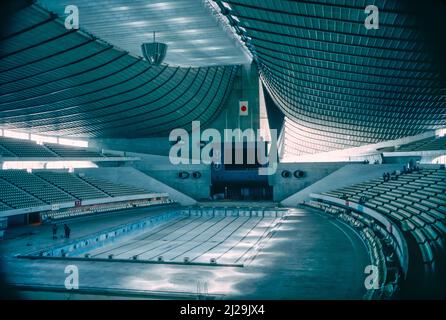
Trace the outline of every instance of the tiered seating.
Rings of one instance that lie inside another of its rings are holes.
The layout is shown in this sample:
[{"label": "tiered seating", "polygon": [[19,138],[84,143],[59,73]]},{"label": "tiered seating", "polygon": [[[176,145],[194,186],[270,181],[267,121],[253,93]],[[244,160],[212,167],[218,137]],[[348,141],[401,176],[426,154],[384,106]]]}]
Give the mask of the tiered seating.
[{"label": "tiered seating", "polygon": [[0,178],[0,200],[12,208],[16,209],[39,206],[45,205],[46,204],[22,190],[12,185],[6,181]]},{"label": "tiered seating", "polygon": [[100,158],[94,160],[97,161],[105,160],[108,158],[122,157],[125,153],[104,153],[100,151],[92,150],[82,147],[49,143],[37,144],[37,141],[5,137],[0,137],[0,157],[21,158],[62,158],[81,159]]},{"label": "tiered seating", "polygon": [[16,157],[15,155],[3,147],[2,147],[0,143],[0,157]]},{"label": "tiered seating", "polygon": [[446,136],[444,136],[436,139],[427,145],[423,147],[423,150],[446,150]]},{"label": "tiered seating", "polygon": [[425,139],[417,141],[402,146],[396,151],[425,151],[442,150],[446,150],[446,136],[442,137],[432,137]]},{"label": "tiered seating", "polygon": [[0,137],[0,145],[10,153],[18,157],[57,157],[57,155],[53,153],[45,147],[34,142],[33,141],[16,139],[3,137]]},{"label": "tiered seating", "polygon": [[88,150],[84,148],[77,147],[71,146],[67,146],[55,144],[45,144],[45,146],[55,153],[61,157],[82,158],[95,158],[104,157],[101,153]]},{"label": "tiered seating", "polygon": [[162,204],[170,204],[174,202],[171,199],[167,198],[157,200],[149,199],[138,200],[127,202],[122,202],[103,204],[85,208],[83,207],[70,208],[66,210],[60,211],[50,211],[42,214],[42,220],[46,220],[50,219],[54,221],[54,220],[67,219],[94,214],[98,214],[110,212],[132,208],[139,207],[145,207],[153,205]]},{"label": "tiered seating", "polygon": [[[140,197],[141,199],[128,198],[124,199],[114,199],[114,202],[103,202],[99,201],[90,206],[86,203],[76,203],[77,200],[102,199],[110,200],[114,197],[135,195],[142,194],[146,195],[152,192],[140,188],[130,187],[109,182],[105,180],[87,177],[81,177],[67,172],[47,171],[37,171],[30,173],[23,170],[0,170],[0,211],[44,206],[36,210],[40,212],[42,220],[50,219],[65,219],[74,217],[113,211],[137,207],[173,203],[166,195],[157,194],[152,197]],[[55,206],[63,203],[67,203],[67,206]]]},{"label": "tiered seating", "polygon": [[0,211],[10,210],[12,208],[10,207],[6,204],[2,202],[0,202]]},{"label": "tiered seating", "polygon": [[92,186],[75,175],[68,173],[63,173],[47,171],[40,171],[35,173],[36,175],[53,184],[66,192],[79,199],[84,200],[101,198],[105,198],[109,197],[107,194]]},{"label": "tiered seating", "polygon": [[76,199],[53,185],[38,177],[23,170],[0,170],[0,177],[14,185],[20,188],[43,201],[48,204],[62,203],[67,202],[72,202],[76,200]]},{"label": "tiered seating", "polygon": [[140,194],[145,194],[150,193],[149,191],[139,188],[112,183],[108,181],[103,180],[86,176],[80,176],[80,178],[104,192],[113,197]]},{"label": "tiered seating", "polygon": [[417,243],[422,255],[425,266],[426,272],[434,272],[436,268],[436,258],[443,255],[445,251],[446,227],[446,170],[425,169],[408,174],[398,175],[396,180],[390,180],[386,182],[382,179],[377,179],[325,193],[324,194],[357,202],[363,197],[365,201],[364,205],[374,209],[388,216],[401,225],[403,230],[409,233]]}]

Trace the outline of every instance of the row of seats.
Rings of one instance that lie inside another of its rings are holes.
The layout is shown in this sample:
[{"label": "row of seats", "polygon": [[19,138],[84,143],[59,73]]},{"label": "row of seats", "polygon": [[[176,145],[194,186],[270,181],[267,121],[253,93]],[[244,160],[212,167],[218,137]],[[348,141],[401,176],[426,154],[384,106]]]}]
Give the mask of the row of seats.
[{"label": "row of seats", "polygon": [[[45,203],[36,198],[32,196],[28,193],[14,186],[8,182],[0,178],[0,201],[6,204],[10,207],[14,209],[18,209],[32,207],[41,206],[45,205]],[[8,210],[11,208],[4,207],[0,207],[0,210]]]},{"label": "row of seats", "polygon": [[10,210],[11,208],[11,207],[4,203],[0,201],[0,211]]},{"label": "row of seats", "polygon": [[73,146],[67,146],[58,144],[46,143],[42,145],[38,144],[34,141],[4,137],[0,137],[0,156],[5,157],[22,157],[26,158],[33,157],[39,157],[52,158],[56,157],[79,158],[96,158],[105,157],[99,152],[89,150],[85,148]]},{"label": "row of seats", "polygon": [[398,151],[404,152],[409,151],[427,151],[442,150],[446,150],[446,136],[442,137],[432,137],[425,139],[413,142],[399,147],[397,150]]},{"label": "row of seats", "polygon": [[[82,177],[75,174],[66,172],[48,171],[43,170],[30,173],[24,170],[0,170],[0,211],[39,206],[58,204],[69,202],[73,203],[78,200],[101,199],[113,197],[125,196],[152,193],[143,189],[114,183],[101,179],[93,178],[82,175]],[[161,198],[157,200],[160,203],[168,203],[170,199]],[[139,202],[132,201],[134,205],[138,205]],[[141,200],[143,206],[146,200]]]},{"label": "row of seats", "polygon": [[0,144],[0,157],[16,157],[16,155],[12,153]]},{"label": "row of seats", "polygon": [[418,245],[427,273],[436,273],[436,261],[444,256],[445,250],[446,228],[446,170],[424,169],[420,171],[396,176],[396,180],[383,181],[383,179],[375,179],[352,186],[324,193],[328,195],[356,202],[363,200],[364,205],[374,209],[388,216],[401,225],[402,229],[411,235]]},{"label": "row of seats", "polygon": [[14,185],[20,188],[34,196],[38,198],[47,204],[57,203],[72,202],[76,200],[75,198],[55,186],[40,178],[36,175],[29,173],[23,170],[0,170],[0,177]]},{"label": "row of seats", "polygon": [[74,208],[66,211],[58,212],[48,212],[42,215],[41,217],[43,221],[50,219],[53,220],[58,220],[67,219],[94,214],[119,210],[126,209],[132,206],[124,203],[119,203],[111,206],[97,207],[86,210],[82,208]]},{"label": "row of seats", "polygon": [[162,204],[168,204],[173,202],[169,199],[163,199],[159,200],[140,200],[128,202],[122,202],[110,204],[99,206],[95,206],[86,210],[83,208],[72,208],[62,212],[48,212],[44,213],[41,217],[43,221],[51,219],[52,220],[57,220],[68,219],[88,215],[102,213],[119,210],[127,209],[137,207],[145,207],[153,205]]},{"label": "row of seats", "polygon": [[137,188],[120,184],[111,183],[111,182],[96,178],[85,176],[80,176],[80,178],[97,188],[104,192],[113,197],[140,194],[146,194],[150,192],[141,188]]},{"label": "row of seats", "polygon": [[359,230],[359,233],[368,247],[372,265],[378,266],[380,291],[375,292],[375,298],[388,298],[396,294],[400,287],[401,267],[398,262],[389,234],[384,229],[380,227],[372,220],[364,217],[353,212],[339,214],[341,215],[337,216],[348,223],[353,227]]},{"label": "row of seats", "polygon": [[74,174],[62,172],[62,173],[50,171],[39,171],[34,173],[39,177],[55,185],[66,192],[78,199],[85,200],[92,199],[105,198],[109,197],[107,194],[94,187],[80,178]]},{"label": "row of seats", "polygon": [[17,157],[47,157],[51,158],[58,156],[43,146],[36,143],[32,141],[9,138],[4,137],[0,137],[0,145],[10,153]]},{"label": "row of seats", "polygon": [[84,148],[71,146],[67,146],[56,144],[52,144],[46,143],[45,146],[56,154],[61,157],[82,158],[99,158],[104,156],[101,153],[93,151],[88,150]]}]

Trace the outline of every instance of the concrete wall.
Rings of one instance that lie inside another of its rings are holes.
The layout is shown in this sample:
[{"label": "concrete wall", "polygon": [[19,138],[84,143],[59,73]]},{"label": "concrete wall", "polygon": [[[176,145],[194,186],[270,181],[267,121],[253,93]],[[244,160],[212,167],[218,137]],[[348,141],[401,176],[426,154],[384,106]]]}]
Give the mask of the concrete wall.
[{"label": "concrete wall", "polygon": [[420,161],[422,157],[418,155],[390,155],[392,156],[383,157],[384,163],[389,164],[401,164],[400,167],[410,162],[411,159],[415,164],[418,161]]},{"label": "concrete wall", "polygon": [[[171,164],[169,157],[165,156],[141,154],[133,154],[138,156],[142,160],[127,164],[130,168],[134,168],[168,186],[196,200],[209,198],[210,194],[211,174],[209,165],[180,164],[176,165]],[[185,179],[178,178],[178,174],[184,170],[190,174],[189,178]],[[193,178],[191,174],[196,171],[201,172],[201,177],[198,179]]]},{"label": "concrete wall", "polygon": [[[191,165],[151,164],[143,161],[134,165],[136,168],[156,179],[173,188],[197,200],[204,199],[209,199],[210,195],[211,175],[210,166],[206,165]],[[190,174],[189,178],[185,179],[178,178],[178,174],[182,171],[186,171]],[[201,177],[197,179],[192,177],[192,173],[196,171],[201,172]]]},{"label": "concrete wall", "polygon": [[311,193],[319,193],[340,188],[347,186],[356,184],[364,181],[381,177],[384,172],[390,172],[401,169],[401,164],[395,164],[373,165],[371,164],[347,164],[329,175],[300,191],[281,201],[281,205],[288,206],[295,206],[305,200],[308,200]]},{"label": "concrete wall", "polygon": [[[278,202],[295,193],[298,191],[303,189],[312,184],[345,165],[345,163],[316,163],[318,164],[310,163],[282,163],[278,165],[276,174],[269,177],[269,183],[273,188],[273,200]],[[299,179],[292,176],[288,178],[283,178],[281,174],[283,170],[287,170],[292,173],[296,170],[301,170],[305,172],[305,176]]]},{"label": "concrete wall", "polygon": [[[254,63],[250,65],[244,65],[239,70],[239,74],[235,77],[233,88],[230,94],[221,109],[221,113],[208,125],[206,127],[218,129],[223,136],[223,128],[234,129],[239,128],[243,130],[250,128],[256,130],[259,128],[260,119],[259,102],[259,79],[256,65]],[[247,116],[239,116],[239,101],[248,101],[248,106],[249,108]]]},{"label": "concrete wall", "polygon": [[78,169],[74,171],[77,173],[83,173],[88,176],[109,180],[109,181],[126,185],[144,188],[150,191],[159,192],[165,192],[169,194],[172,199],[183,205],[192,205],[196,203],[194,199],[183,193],[158,180],[131,167],[122,167],[120,168],[100,168]]}]

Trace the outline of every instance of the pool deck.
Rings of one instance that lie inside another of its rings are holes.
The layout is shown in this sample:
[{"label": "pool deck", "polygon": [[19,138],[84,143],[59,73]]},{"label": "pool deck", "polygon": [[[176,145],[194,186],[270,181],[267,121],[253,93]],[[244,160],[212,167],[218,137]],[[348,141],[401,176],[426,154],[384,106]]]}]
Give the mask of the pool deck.
[{"label": "pool deck", "polygon": [[[0,242],[3,271],[8,282],[34,288],[30,290],[23,289],[23,296],[27,298],[77,299],[114,296],[111,292],[129,291],[151,298],[188,298],[207,293],[214,298],[235,299],[362,299],[365,293],[364,282],[365,277],[364,270],[370,261],[362,241],[350,228],[311,209],[305,208],[294,208],[274,230],[272,236],[249,264],[243,267],[227,267],[192,265],[144,264],[123,262],[91,261],[33,260],[15,258],[16,254],[24,254],[68,242],[64,239],[52,240],[50,225],[18,227],[8,232],[8,239]],[[234,240],[248,234],[252,223],[268,223],[275,219],[228,218],[193,218],[176,225],[184,232],[182,241],[174,244],[198,253],[194,248],[198,243],[189,239],[198,236],[202,244],[209,245],[209,237],[225,234],[217,231],[232,225],[244,229]],[[136,209],[117,215],[110,215],[70,222],[73,238],[79,238],[112,227],[136,221],[148,216],[161,213],[162,209],[151,210]],[[85,290],[96,294],[78,294],[74,291],[64,291],[65,267],[69,264],[78,266],[80,291]],[[155,229],[162,238],[169,237],[170,241],[181,234],[168,227],[163,231]],[[162,257],[173,258],[176,251],[168,251]],[[240,250],[234,255],[227,255],[232,259],[240,257]],[[202,261],[208,260],[211,255],[201,256]],[[52,292],[47,288],[59,288]],[[47,289],[39,292],[38,287]],[[213,231],[208,235],[205,229]],[[130,298],[139,298],[134,294]],[[226,250],[219,250],[220,254]]]}]

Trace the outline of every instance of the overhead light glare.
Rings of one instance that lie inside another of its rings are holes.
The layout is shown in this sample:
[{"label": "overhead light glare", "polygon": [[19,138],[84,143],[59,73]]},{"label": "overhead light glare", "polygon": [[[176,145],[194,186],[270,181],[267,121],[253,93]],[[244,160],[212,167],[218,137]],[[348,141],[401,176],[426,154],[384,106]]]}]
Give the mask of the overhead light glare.
[{"label": "overhead light glare", "polygon": [[222,1],[221,3],[226,9],[231,10],[232,10],[232,7],[226,2]]},{"label": "overhead light glare", "polygon": [[128,6],[121,6],[117,7],[111,8],[111,11],[125,11],[130,9],[130,7]]},{"label": "overhead light glare", "polygon": [[147,7],[152,8],[160,9],[162,10],[171,9],[173,6],[173,4],[169,2],[160,2],[158,3],[148,4]]}]

